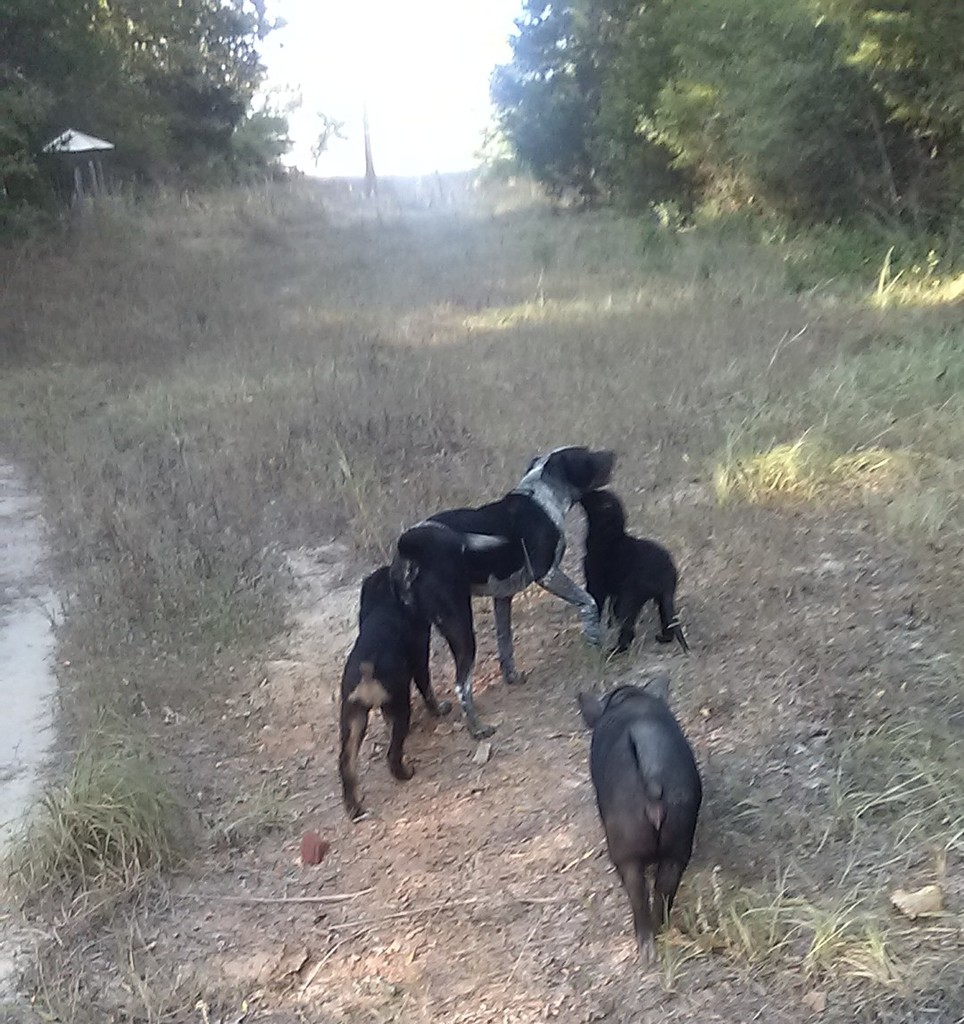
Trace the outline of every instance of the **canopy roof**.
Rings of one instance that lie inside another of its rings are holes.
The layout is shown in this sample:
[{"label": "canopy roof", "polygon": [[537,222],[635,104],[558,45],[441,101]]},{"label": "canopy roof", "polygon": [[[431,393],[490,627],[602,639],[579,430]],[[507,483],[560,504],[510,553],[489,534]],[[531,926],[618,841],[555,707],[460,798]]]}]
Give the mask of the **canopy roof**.
[{"label": "canopy roof", "polygon": [[73,129],[68,129],[44,146],[42,151],[50,153],[61,152],[77,153],[115,149],[114,144],[102,139],[82,133]]}]

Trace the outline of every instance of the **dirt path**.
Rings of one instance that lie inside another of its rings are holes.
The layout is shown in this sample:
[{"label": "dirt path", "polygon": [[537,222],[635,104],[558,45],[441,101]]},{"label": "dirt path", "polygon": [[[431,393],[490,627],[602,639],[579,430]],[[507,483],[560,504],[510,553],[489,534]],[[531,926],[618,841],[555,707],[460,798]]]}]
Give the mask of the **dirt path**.
[{"label": "dirt path", "polygon": [[[600,670],[584,650],[574,616],[562,605],[531,591],[517,604],[518,661],[530,672],[527,686],[509,691],[498,682],[488,607],[476,604],[481,638],[479,704],[499,726],[489,763],[474,763],[475,746],[457,719],[436,723],[418,709],[409,749],[418,771],[411,785],[400,786],[386,773],[381,723],[374,723],[362,784],[374,817],[354,827],[343,820],[335,774],[336,688],[343,654],[352,641],[357,578],[331,549],[302,553],[296,564],[303,589],[287,659],[270,665],[266,681],[239,706],[236,719],[258,743],[258,764],[278,778],[298,819],[250,851],[238,851],[204,878],[204,926],[190,960],[205,959],[222,979],[258,987],[267,1020],[570,1021],[808,1019],[806,996],[827,986],[791,971],[777,978],[716,958],[689,970],[678,964],[644,977],[635,962],[623,893],[605,856],[586,770],[587,743],[575,711],[574,694],[603,675],[612,682],[665,666],[673,675],[675,699],[703,767],[708,793],[694,862],[682,888],[681,913],[692,915],[713,874],[750,883],[772,875],[781,862],[814,854],[800,821],[818,810],[834,782],[833,736],[934,663],[934,628],[911,611],[916,591],[912,572],[896,560],[881,560],[859,524],[800,517],[790,522],[773,513],[757,515],[712,551],[688,558],[684,604],[694,647],[693,658],[669,655],[648,637],[632,663]],[[297,840],[304,828],[318,828],[333,844],[322,867],[306,870],[295,863]],[[829,850],[806,865],[833,878],[843,851]],[[739,565],[761,547],[773,555],[752,569],[752,588]],[[452,671],[441,651],[432,668],[444,691]],[[801,532],[820,541],[789,559]],[[953,1003],[942,1016],[937,993],[928,998],[939,1020],[953,1021]],[[854,1009],[843,988],[837,1008],[844,1020]],[[923,863],[904,882],[929,880]],[[836,626],[828,638],[828,608]],[[898,999],[895,1020],[908,1008]],[[235,903],[248,896],[267,902]]]},{"label": "dirt path", "polygon": [[[0,718],[0,850],[4,846],[34,797],[42,765],[51,742],[52,710],[49,705],[54,692],[55,682],[50,662],[54,644],[52,617],[54,613],[52,581],[47,569],[39,497],[30,493],[14,466],[0,462],[0,692],[3,696],[3,709]],[[24,956],[25,937],[21,930],[11,927],[12,915],[0,912],[0,1015],[6,1001],[13,999],[15,982]]]}]

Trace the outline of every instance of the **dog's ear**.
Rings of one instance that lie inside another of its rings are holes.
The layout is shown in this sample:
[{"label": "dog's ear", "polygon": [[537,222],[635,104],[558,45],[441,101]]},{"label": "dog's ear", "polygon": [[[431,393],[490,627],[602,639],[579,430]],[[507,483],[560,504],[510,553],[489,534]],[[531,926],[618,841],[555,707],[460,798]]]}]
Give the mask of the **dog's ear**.
[{"label": "dog's ear", "polygon": [[670,678],[668,674],[664,673],[660,673],[648,681],[645,685],[646,692],[654,696],[658,697],[665,702],[668,702],[670,683]]},{"label": "dog's ear", "polygon": [[389,566],[383,566],[371,573],[364,579],[361,589],[359,607],[359,626],[363,623],[372,609],[376,605],[392,592]]},{"label": "dog's ear", "polygon": [[602,487],[610,482],[616,458],[615,453],[609,450],[592,451],[583,447],[575,447],[556,452],[551,458],[558,461],[558,475],[563,477],[577,490],[583,492]]},{"label": "dog's ear", "polygon": [[580,692],[577,699],[583,719],[587,727],[592,730],[602,715],[604,710],[603,702],[597,697],[593,695]]}]

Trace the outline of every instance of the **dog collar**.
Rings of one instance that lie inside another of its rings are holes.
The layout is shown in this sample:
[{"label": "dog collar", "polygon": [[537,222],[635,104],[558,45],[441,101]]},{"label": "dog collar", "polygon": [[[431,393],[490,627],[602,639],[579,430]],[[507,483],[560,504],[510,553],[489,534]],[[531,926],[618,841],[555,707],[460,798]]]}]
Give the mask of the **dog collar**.
[{"label": "dog collar", "polygon": [[532,499],[547,515],[560,532],[563,528],[566,515],[572,506],[572,500],[562,499],[555,489],[539,477],[528,479],[524,477],[520,483],[511,493],[524,495]]}]

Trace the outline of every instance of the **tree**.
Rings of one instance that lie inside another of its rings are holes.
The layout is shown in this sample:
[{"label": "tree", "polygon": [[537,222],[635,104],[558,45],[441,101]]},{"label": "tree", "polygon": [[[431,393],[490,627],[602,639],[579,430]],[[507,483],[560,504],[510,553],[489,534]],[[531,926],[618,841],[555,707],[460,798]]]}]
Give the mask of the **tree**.
[{"label": "tree", "polygon": [[839,61],[840,34],[832,23],[816,21],[805,7],[787,1],[778,6],[767,0],[726,0],[722,20],[719,2],[697,0],[677,7],[670,16],[669,33],[675,40],[676,67],[661,92],[654,122],[660,138],[676,152],[678,164],[698,174],[705,186],[737,202],[752,200],[802,219],[841,217],[860,208],[867,199],[882,205],[887,199],[873,131],[873,115],[881,112],[873,90],[857,70]]},{"label": "tree", "polygon": [[593,132],[599,97],[598,75],[577,34],[578,19],[570,8],[537,0],[525,0],[523,16],[515,21],[520,33],[512,39],[512,62],[495,70],[490,87],[500,129],[511,144],[521,164],[554,192],[571,185],[587,196],[593,195],[596,164],[593,148]]},{"label": "tree", "polygon": [[898,205],[916,218],[939,222],[948,211],[958,210],[964,185],[964,66],[961,55],[964,50],[964,4],[951,0],[816,0],[818,10],[841,27],[845,44],[843,59],[865,77],[880,99],[885,111],[880,142],[882,162],[890,165]]},{"label": "tree", "polygon": [[150,179],[174,175],[190,179],[214,173],[224,176],[236,173],[238,131],[271,130],[278,144],[284,132],[261,117],[249,118],[251,103],[264,74],[257,46],[271,28],[261,0],[0,0],[0,161],[8,203],[17,195],[37,203],[44,193],[38,154],[42,143],[69,126],[106,137],[116,144],[114,164],[123,174]]},{"label": "tree", "polygon": [[596,25],[598,40],[594,50],[594,60],[600,70],[601,91],[598,115],[594,134],[600,173],[616,194],[634,206],[645,206],[668,199],[688,201],[692,186],[687,172],[673,163],[675,154],[662,141],[655,129],[655,114],[662,89],[675,70],[676,62],[671,38],[668,34],[668,17],[673,5],[667,0],[655,0],[642,4],[634,0],[583,0],[583,4],[595,4],[599,15]]},{"label": "tree", "polygon": [[318,112],[317,116],[320,123],[319,133],[311,149],[311,154],[316,165],[333,139],[345,140],[344,129],[344,122],[337,120],[322,112]]}]

